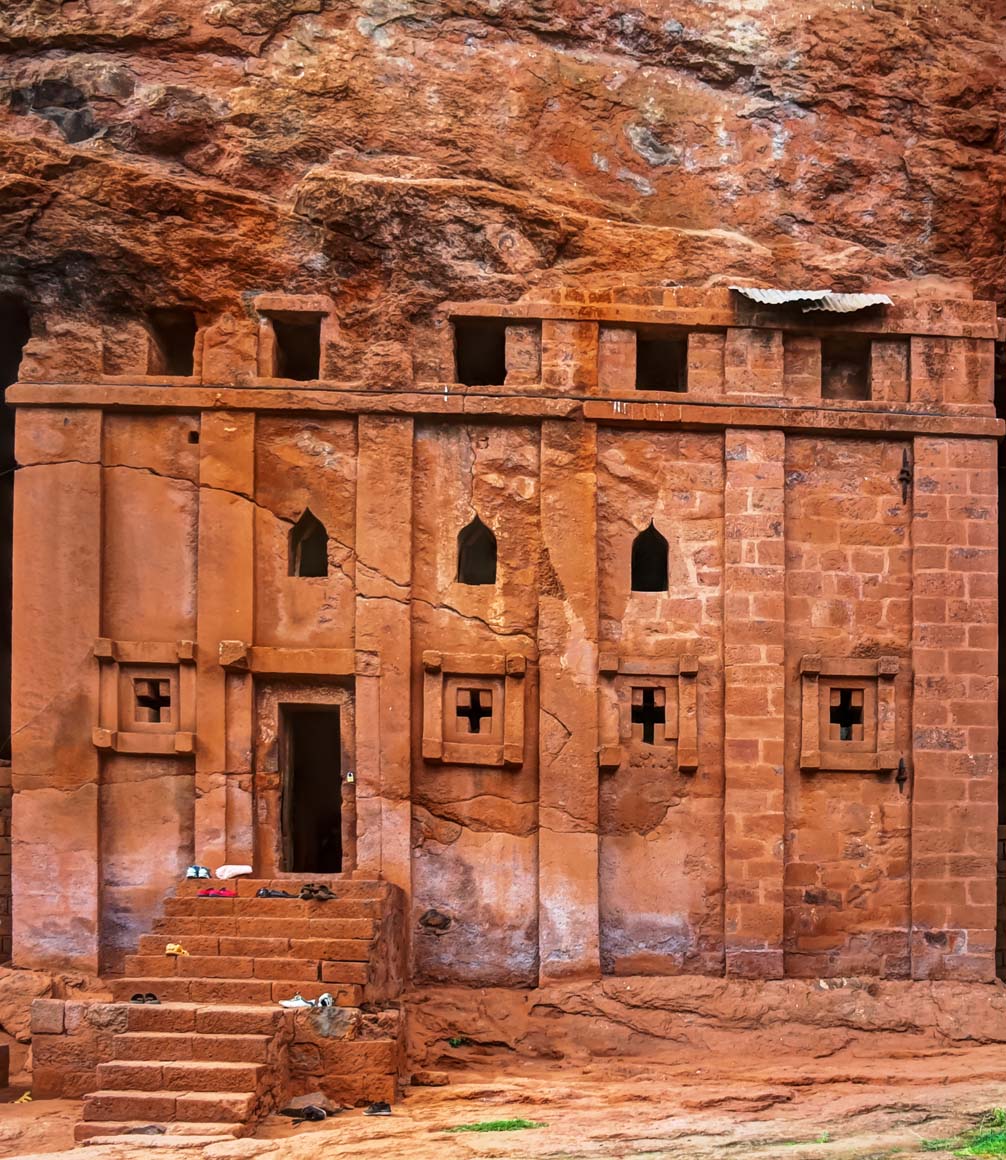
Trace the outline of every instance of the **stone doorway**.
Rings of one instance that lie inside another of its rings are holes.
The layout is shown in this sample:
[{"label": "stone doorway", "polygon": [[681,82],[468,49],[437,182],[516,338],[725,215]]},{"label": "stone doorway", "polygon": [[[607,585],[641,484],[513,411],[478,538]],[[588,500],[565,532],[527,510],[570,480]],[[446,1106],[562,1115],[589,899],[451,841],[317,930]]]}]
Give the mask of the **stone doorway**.
[{"label": "stone doorway", "polygon": [[315,873],[340,873],[343,867],[342,812],[342,772],[340,766],[340,708],[316,705],[282,705],[281,710],[281,781],[284,869],[294,872]]},{"label": "stone doorway", "polygon": [[355,731],[352,683],[285,681],[260,682],[256,692],[257,720],[255,754],[256,872],[264,877],[346,874],[356,867],[356,814],[353,742]]}]

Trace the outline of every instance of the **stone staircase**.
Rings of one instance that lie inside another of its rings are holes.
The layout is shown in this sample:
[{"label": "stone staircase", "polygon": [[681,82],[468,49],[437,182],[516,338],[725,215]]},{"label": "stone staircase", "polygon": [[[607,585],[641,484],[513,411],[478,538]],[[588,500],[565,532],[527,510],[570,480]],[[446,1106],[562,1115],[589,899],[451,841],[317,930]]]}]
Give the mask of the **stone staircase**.
[{"label": "stone staircase", "polygon": [[[298,993],[310,1000],[328,991],[340,1009],[383,1003],[400,993],[403,970],[400,895],[387,883],[353,878],[325,881],[338,897],[327,902],[256,898],[260,887],[298,891],[300,883],[243,879],[227,884],[239,892],[235,899],[199,898],[198,889],[218,884],[204,880],[184,882],[148,935],[141,937],[138,954],[126,957],[124,977],[111,980],[113,1017],[124,1030],[110,1039],[112,1058],[96,1064],[97,1089],[84,1095],[83,1118],[75,1130],[77,1141],[101,1139],[149,1124],[165,1125],[166,1134],[148,1138],[163,1141],[170,1136],[186,1136],[187,1143],[247,1134],[291,1093],[288,1052],[304,1022],[304,1014],[278,1007],[278,1001]],[[180,942],[190,954],[176,958],[163,954],[167,943]],[[160,1004],[131,1004],[133,994],[156,994]],[[368,1098],[387,1099],[387,1084]],[[385,1050],[381,1058],[397,1059],[396,1050]]]}]

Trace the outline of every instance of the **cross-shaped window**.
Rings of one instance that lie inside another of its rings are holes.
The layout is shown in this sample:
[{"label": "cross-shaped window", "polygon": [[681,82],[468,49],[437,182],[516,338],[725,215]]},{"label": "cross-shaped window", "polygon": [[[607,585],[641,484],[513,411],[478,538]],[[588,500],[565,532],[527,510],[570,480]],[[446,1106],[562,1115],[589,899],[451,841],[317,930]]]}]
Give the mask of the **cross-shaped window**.
[{"label": "cross-shaped window", "polygon": [[150,723],[162,723],[171,721],[171,705],[170,680],[138,678],[133,680],[135,704],[134,717],[137,722]]},{"label": "cross-shaped window", "polygon": [[[479,734],[490,732],[492,716],[492,690],[486,689],[461,688],[457,692],[456,715],[459,721],[467,721],[467,732],[471,734]],[[483,731],[483,722],[486,722],[486,727]]]},{"label": "cross-shaped window", "polygon": [[864,695],[862,689],[836,688],[831,690],[830,701],[830,709],[831,739],[841,741],[859,741],[863,739],[863,713]]},{"label": "cross-shaped window", "polygon": [[642,726],[642,742],[651,745],[656,744],[655,726],[665,724],[666,719],[665,702],[665,690],[661,688],[646,687],[632,689],[631,722]]}]

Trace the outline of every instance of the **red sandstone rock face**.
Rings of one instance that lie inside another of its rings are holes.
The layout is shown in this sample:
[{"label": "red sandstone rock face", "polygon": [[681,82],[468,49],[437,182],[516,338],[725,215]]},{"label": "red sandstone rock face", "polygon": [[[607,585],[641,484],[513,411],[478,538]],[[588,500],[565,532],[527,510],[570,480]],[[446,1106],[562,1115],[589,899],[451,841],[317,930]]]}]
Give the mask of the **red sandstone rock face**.
[{"label": "red sandstone rock face", "polygon": [[1002,2],[877,0],[873,3],[755,0],[681,4],[513,0],[499,4],[317,0],[93,0],[87,5],[15,0],[0,15],[0,46],[8,51],[0,135],[6,177],[0,188],[0,287],[24,291],[37,303],[58,301],[77,321],[135,313],[151,303],[186,302],[211,313],[240,307],[240,295],[265,289],[330,292],[342,327],[339,378],[379,341],[382,369],[394,362],[405,324],[443,298],[515,297],[538,282],[610,273],[613,280],[726,281],[745,276],[774,284],[830,283],[846,288],[928,276],[1006,297],[1002,204],[1005,25]]}]

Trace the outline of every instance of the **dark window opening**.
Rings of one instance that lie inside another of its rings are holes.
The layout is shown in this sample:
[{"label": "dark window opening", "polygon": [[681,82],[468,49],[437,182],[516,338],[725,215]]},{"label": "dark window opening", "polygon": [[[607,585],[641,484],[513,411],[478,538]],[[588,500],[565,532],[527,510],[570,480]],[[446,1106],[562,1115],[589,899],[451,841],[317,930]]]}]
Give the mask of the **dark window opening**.
[{"label": "dark window opening", "polygon": [[656,725],[662,726],[666,723],[665,690],[651,687],[632,688],[631,721],[633,725],[641,725],[641,738],[644,744],[652,745],[656,744]]},{"label": "dark window opening", "polygon": [[272,318],[275,341],[275,377],[298,381],[317,380],[320,376],[321,317],[306,317],[291,319]]},{"label": "dark window opening", "polygon": [[659,328],[655,331],[637,331],[636,350],[636,374],[635,385],[637,390],[653,391],[684,392],[687,388],[687,362],[688,344],[687,335],[671,335],[661,332]]},{"label": "dark window opening", "polygon": [[190,310],[177,308],[151,309],[147,317],[151,340],[148,362],[148,374],[177,377],[190,377],[194,372],[194,354],[197,325],[194,313]]},{"label": "dark window opening", "polygon": [[338,708],[286,706],[283,713],[285,764],[283,787],[284,848],[287,871],[298,873],[341,873],[343,858],[340,714]]},{"label": "dark window opening", "polygon": [[821,339],[822,397],[831,399],[864,400],[871,398],[870,377],[870,338],[858,335],[825,336]]},{"label": "dark window opening", "polygon": [[143,723],[163,723],[171,721],[171,704],[170,681],[166,679],[144,679],[134,679],[133,683],[135,704],[134,709],[134,720]]},{"label": "dark window opening", "polygon": [[191,430],[188,432],[187,439],[189,444],[198,444],[200,441],[200,432],[197,430]]},{"label": "dark window opening", "polygon": [[307,508],[291,530],[289,541],[289,575],[301,577],[323,577],[328,575],[328,537],[325,525]]},{"label": "dark window opening", "polygon": [[497,541],[495,535],[477,516],[458,534],[458,570],[457,579],[459,583],[470,585],[492,585],[496,583],[497,563]]},{"label": "dark window opening", "polygon": [[506,320],[472,318],[455,320],[454,325],[456,368],[456,381],[467,386],[493,385],[503,385],[506,378]]},{"label": "dark window opening", "polygon": [[490,733],[493,713],[492,704],[492,691],[485,689],[458,689],[457,696],[456,715],[460,723],[465,722],[467,727],[461,729],[471,734]]},{"label": "dark window opening", "polygon": [[633,543],[631,558],[631,590],[641,592],[659,592],[668,590],[668,542],[652,523],[637,535]]},{"label": "dark window opening", "polygon": [[829,720],[831,727],[831,739],[842,741],[863,741],[863,717],[864,695],[861,689],[845,689],[831,690]]},{"label": "dark window opening", "polygon": [[[4,402],[0,406],[0,760],[9,761],[11,753],[10,741],[11,709],[11,634],[13,499],[15,461],[14,454],[14,410]],[[28,311],[19,300],[0,297],[0,391],[17,381],[23,348],[30,336],[30,321]]]}]

